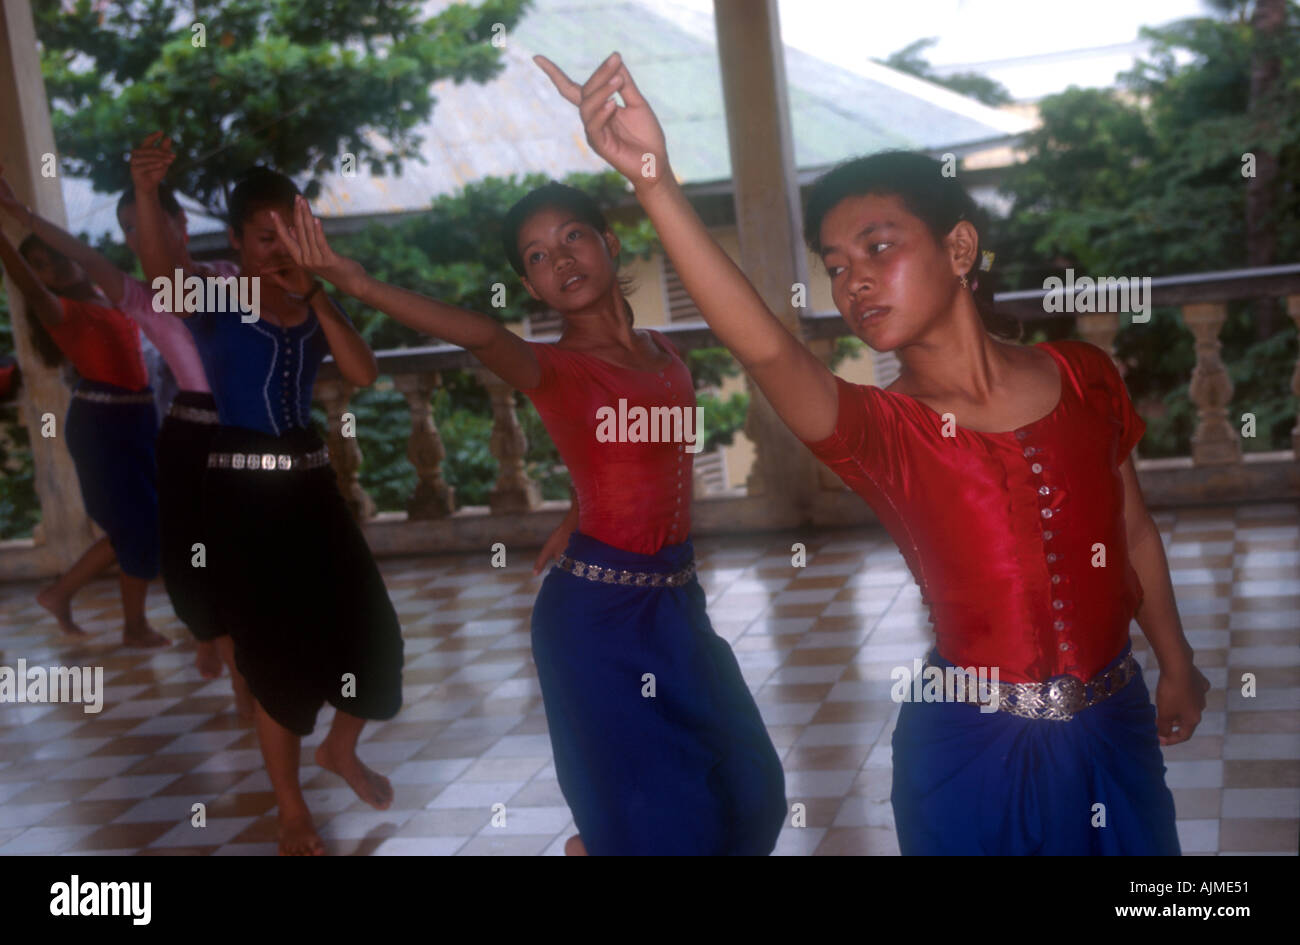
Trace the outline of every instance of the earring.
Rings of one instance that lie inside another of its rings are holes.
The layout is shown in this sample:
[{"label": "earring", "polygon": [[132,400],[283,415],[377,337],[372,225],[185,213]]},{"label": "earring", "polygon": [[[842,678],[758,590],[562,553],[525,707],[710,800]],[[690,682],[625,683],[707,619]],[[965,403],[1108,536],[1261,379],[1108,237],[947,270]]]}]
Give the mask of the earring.
[{"label": "earring", "polygon": [[959,281],[963,289],[968,289],[968,281],[967,276],[963,275],[959,277]]}]

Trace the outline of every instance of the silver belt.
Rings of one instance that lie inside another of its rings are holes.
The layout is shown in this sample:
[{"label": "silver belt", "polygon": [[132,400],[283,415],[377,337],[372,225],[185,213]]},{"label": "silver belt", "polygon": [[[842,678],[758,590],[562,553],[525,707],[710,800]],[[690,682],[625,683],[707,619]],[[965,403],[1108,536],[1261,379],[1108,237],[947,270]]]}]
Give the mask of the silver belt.
[{"label": "silver belt", "polygon": [[556,566],[575,575],[597,583],[627,585],[649,587],[676,587],[687,583],[695,576],[695,565],[694,560],[679,571],[669,574],[645,572],[635,572],[605,567],[576,560],[560,553],[557,560]]},{"label": "silver belt", "polygon": [[310,453],[296,456],[288,454],[264,453],[209,453],[207,464],[209,468],[223,468],[247,470],[274,470],[283,471],[312,469],[327,465],[329,461],[328,446],[323,446]]},{"label": "silver belt", "polygon": [[[998,709],[1024,718],[1068,721],[1077,713],[1114,695],[1134,679],[1140,669],[1131,652],[1117,666],[1094,677],[1086,683],[1071,675],[1056,676],[1042,683],[1003,683],[989,684],[990,690],[997,689]],[[934,665],[927,655],[925,667]]]},{"label": "silver belt", "polygon": [[195,423],[217,425],[220,421],[218,411],[172,404],[168,412],[168,416]]},{"label": "silver belt", "polygon": [[153,394],[147,392],[120,394],[99,391],[79,390],[73,391],[73,397],[101,403],[131,404],[154,403]]}]

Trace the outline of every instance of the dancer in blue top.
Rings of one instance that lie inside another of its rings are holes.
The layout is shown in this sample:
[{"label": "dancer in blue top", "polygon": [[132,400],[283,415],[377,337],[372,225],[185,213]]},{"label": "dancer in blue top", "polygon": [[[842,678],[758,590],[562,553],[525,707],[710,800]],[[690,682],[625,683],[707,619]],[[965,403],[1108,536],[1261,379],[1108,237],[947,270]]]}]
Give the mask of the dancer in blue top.
[{"label": "dancer in blue top", "polygon": [[[260,311],[179,311],[196,341],[222,425],[213,439],[203,491],[209,579],[217,582],[223,603],[222,622],[234,641],[236,663],[256,700],[259,741],[280,809],[280,853],[316,855],[325,852],[300,789],[298,774],[300,737],[311,733],[319,707],[327,701],[337,709],[329,733],[314,755],[318,764],[342,776],[364,801],[381,810],[390,806],[393,794],[389,781],[360,762],[355,748],[366,719],[392,719],[401,705],[402,640],[396,615],[370,551],[340,492],[322,439],[310,424],[311,395],[317,367],[331,353],[343,378],[360,387],[372,384],[378,372],[374,356],[343,313],[314,280],[277,246],[272,213],[290,214],[298,190],[287,177],[256,167],[234,188],[229,201],[230,235],[245,275],[260,279]],[[157,188],[173,157],[168,140],[133,152],[132,170],[137,197],[141,260],[151,283],[160,276],[170,280],[184,262],[167,242]]]}]

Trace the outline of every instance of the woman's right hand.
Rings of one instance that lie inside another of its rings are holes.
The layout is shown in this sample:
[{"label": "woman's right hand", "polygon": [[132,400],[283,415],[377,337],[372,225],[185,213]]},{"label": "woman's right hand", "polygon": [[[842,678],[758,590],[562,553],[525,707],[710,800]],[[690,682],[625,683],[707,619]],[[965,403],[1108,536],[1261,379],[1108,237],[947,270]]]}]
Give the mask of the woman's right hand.
[{"label": "woman's right hand", "polygon": [[272,212],[272,218],[279,240],[295,263],[309,272],[334,284],[340,291],[352,295],[358,280],[365,274],[362,266],[354,260],[340,255],[329,246],[319,219],[314,217],[305,198],[300,195],[295,198],[292,229],[288,228],[277,213]]},{"label": "woman's right hand", "polygon": [[[574,82],[557,66],[544,56],[535,56],[534,61],[546,73],[562,96],[579,108],[588,143],[598,155],[631,181],[639,191],[649,190],[670,173],[663,130],[648,103],[639,91],[619,54],[615,52],[610,55],[582,86]],[[612,95],[619,92],[627,106],[619,108]]]},{"label": "woman's right hand", "polygon": [[131,152],[130,166],[132,181],[137,194],[157,191],[176,155],[171,149],[171,139],[164,136],[160,130],[146,137],[139,147]]},{"label": "woman's right hand", "polygon": [[569,513],[547,540],[543,546],[535,562],[533,573],[536,577],[549,562],[558,558],[567,546],[571,534],[578,527],[578,507],[576,496],[572,503]]}]

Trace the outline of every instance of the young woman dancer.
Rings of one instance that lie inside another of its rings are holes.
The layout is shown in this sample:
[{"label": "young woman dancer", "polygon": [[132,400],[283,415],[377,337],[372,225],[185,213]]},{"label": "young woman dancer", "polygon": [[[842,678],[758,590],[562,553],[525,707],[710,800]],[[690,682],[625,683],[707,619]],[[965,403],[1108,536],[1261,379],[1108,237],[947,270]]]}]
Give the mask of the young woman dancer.
[{"label": "young woman dancer", "polygon": [[[201,539],[198,518],[201,480],[206,468],[207,444],[218,420],[196,348],[182,322],[152,307],[153,292],[143,283],[125,274],[100,253],[36,213],[25,214],[35,236],[82,268],[115,308],[133,319],[167,362],[180,386],[156,441],[158,518],[160,529],[160,559],[163,581],[178,617],[198,640],[196,664],[204,678],[218,677],[223,661],[230,667],[238,711],[251,718],[251,697],[233,662],[233,645],[214,623],[215,604],[202,570],[193,566],[193,544]],[[188,259],[184,212],[168,187],[161,194],[169,225],[169,238],[180,244]],[[117,212],[127,245],[136,253],[134,191],[130,188],[120,197]],[[238,275],[237,267],[223,261],[195,270],[221,276]],[[0,168],[0,206],[27,210],[16,203]]]},{"label": "young woman dancer", "polygon": [[[161,647],[170,643],[148,625],[144,610],[148,584],[159,574],[159,527],[154,454],[157,420],[141,352],[139,328],[102,293],[85,269],[32,232],[16,249],[0,234],[0,260],[23,295],[37,341],[44,331],[80,374],[62,430],[74,462],[86,511],[107,535],[90,546],[68,571],[37,594],[37,601],[55,617],[64,633],[78,637],[86,634],[72,619],[71,600],[78,590],[116,561],[120,567],[119,583],[124,613],[123,643],[128,646]],[[46,223],[17,200],[0,170],[0,208],[33,230],[49,235]]]},{"label": "young woman dancer", "polygon": [[[342,498],[321,437],[310,425],[311,392],[318,365],[329,352],[343,376],[358,387],[372,384],[378,372],[374,356],[343,313],[277,245],[271,214],[291,212],[298,190],[287,177],[257,167],[234,188],[229,203],[230,238],[245,276],[260,278],[260,311],[203,311],[179,313],[195,339],[222,423],[212,440],[202,492],[208,572],[222,603],[219,618],[233,638],[236,662],[255,698],[258,738],[278,803],[282,855],[318,855],[325,852],[302,794],[298,773],[301,737],[310,733],[324,701],[337,708],[329,733],[314,754],[317,764],[342,776],[361,798],[380,810],[392,804],[391,783],[359,761],[355,748],[366,719],[390,720],[401,706],[402,642],[397,617],[363,535]],[[132,156],[141,258],[150,279],[194,274],[169,242],[157,187],[173,157],[169,140],[140,149]]]},{"label": "young woman dancer", "polygon": [[565,329],[557,344],[527,343],[489,316],[454,307],[374,280],[355,262],[333,253],[303,200],[298,201],[292,234],[277,220],[277,229],[295,262],[406,325],[464,348],[534,401],[574,480],[579,525],[539,593],[532,617],[532,640],[559,783],[580,832],[565,845],[570,854],[768,854],[774,846],[786,812],[781,764],[730,648],[711,628],[694,568],[690,531],[691,459],[682,442],[602,442],[597,435],[601,407],[694,407],[693,383],[687,367],[663,334],[635,331],[616,277],[619,244],[594,201],[578,190],[553,183],[527,195],[508,213],[503,230],[505,253],[531,295],[563,314]]},{"label": "young woman dancer", "polygon": [[[942,177],[939,163],[919,155],[886,154],[851,162],[820,179],[809,196],[805,235],[825,262],[837,307],[855,335],[877,350],[899,352],[903,372],[889,389],[849,384],[834,375],[781,324],[695,215],[669,168],[662,129],[616,53],[580,87],[542,56],[537,60],[566,99],[578,106],[591,147],[632,182],[684,284],[715,333],[754,378],[788,427],[872,506],[901,548],[930,608],[937,638],[934,665],[1000,667],[999,711],[983,712],[970,703],[904,703],[894,737],[893,805],[904,854],[1043,853],[1171,854],[1180,851],[1159,746],[1187,740],[1201,718],[1208,683],[1195,667],[1178,618],[1161,538],[1144,505],[1129,453],[1144,429],[1116,371],[1102,350],[1076,341],[1022,347],[997,341],[985,331],[972,289],[982,259],[974,205],[955,179]],[[1156,712],[1129,649],[1128,626],[1136,615],[1161,668]],[[658,175],[642,177],[643,154],[655,154]]]}]

